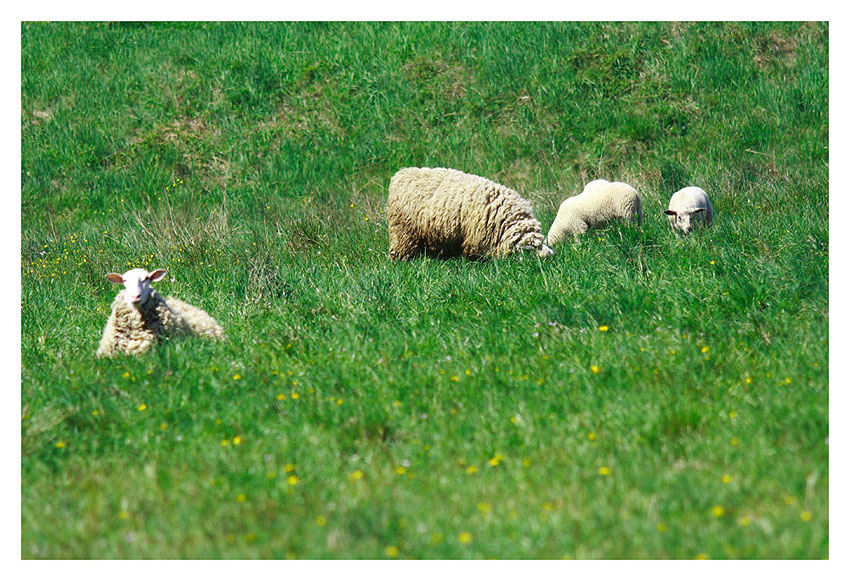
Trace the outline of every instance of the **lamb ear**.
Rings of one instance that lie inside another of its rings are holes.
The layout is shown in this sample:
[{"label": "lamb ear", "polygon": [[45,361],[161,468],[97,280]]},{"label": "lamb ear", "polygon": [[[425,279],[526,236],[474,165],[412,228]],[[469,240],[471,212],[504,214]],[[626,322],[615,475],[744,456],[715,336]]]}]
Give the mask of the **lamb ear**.
[{"label": "lamb ear", "polygon": [[663,213],[669,216],[676,216],[677,214],[677,212],[672,210],[664,210]]},{"label": "lamb ear", "polygon": [[158,269],[151,272],[150,275],[150,280],[153,282],[157,282],[161,280],[166,276],[167,272],[165,269]]},{"label": "lamb ear", "polygon": [[693,214],[697,214],[705,211],[705,208],[698,208],[693,211]]},{"label": "lamb ear", "polygon": [[106,275],[105,274],[105,278],[114,284],[123,284],[123,276],[120,274],[114,273],[110,273]]}]

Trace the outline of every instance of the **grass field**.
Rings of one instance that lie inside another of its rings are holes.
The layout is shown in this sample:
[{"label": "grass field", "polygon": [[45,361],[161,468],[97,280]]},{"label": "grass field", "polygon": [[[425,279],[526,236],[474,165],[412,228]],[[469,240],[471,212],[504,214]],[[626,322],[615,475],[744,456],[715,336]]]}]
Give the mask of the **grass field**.
[{"label": "grass field", "polygon": [[[22,24],[21,393],[22,558],[794,558],[826,558],[829,552],[828,391],[828,25],[824,23],[374,23],[214,24],[26,23]],[[384,205],[390,176],[403,166],[446,166],[489,177],[524,193],[547,231],[560,202],[594,178],[627,181],[639,189],[646,214],[643,228],[616,226],[558,246],[552,259],[388,261]],[[133,267],[169,269],[159,289],[205,308],[226,328],[227,342],[172,341],[139,358],[94,359],[115,289],[103,275]],[[682,240],[671,232],[661,212],[673,191],[691,183],[707,189],[715,206],[715,227]]]}]

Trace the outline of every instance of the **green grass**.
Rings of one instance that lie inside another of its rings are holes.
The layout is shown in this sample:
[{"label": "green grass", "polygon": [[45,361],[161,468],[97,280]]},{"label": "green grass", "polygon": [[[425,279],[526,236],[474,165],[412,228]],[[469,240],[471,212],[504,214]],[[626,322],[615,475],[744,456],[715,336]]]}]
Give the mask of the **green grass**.
[{"label": "green grass", "polygon": [[[170,24],[28,23],[22,24],[21,393],[22,558],[822,558],[828,556],[828,25],[820,23],[418,23]],[[562,245],[546,263],[531,256],[484,262],[427,259],[391,264],[383,212],[390,175],[407,165],[453,167],[497,180],[527,195],[547,230],[561,201],[595,178],[629,181],[643,194],[645,227],[616,226]],[[115,290],[102,275],[132,267],[169,269],[159,289],[206,308],[226,329],[227,342],[173,341],[142,357],[96,360],[94,354]],[[673,191],[690,183],[706,188],[715,204],[715,227],[683,240],[672,234],[661,212]]]}]

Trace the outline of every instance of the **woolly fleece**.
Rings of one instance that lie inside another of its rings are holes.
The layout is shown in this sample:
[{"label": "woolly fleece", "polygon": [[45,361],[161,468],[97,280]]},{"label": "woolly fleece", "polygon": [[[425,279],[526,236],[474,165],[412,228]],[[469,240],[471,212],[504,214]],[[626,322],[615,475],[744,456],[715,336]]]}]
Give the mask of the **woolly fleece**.
[{"label": "woolly fleece", "polygon": [[207,338],[224,339],[223,329],[210,315],[200,309],[173,297],[166,299],[152,289],[150,298],[143,304],[133,306],[124,297],[124,290],[120,291],[114,299],[110,316],[107,322],[96,355],[110,357],[120,353],[135,355],[148,351],[159,339],[187,335],[196,335]]},{"label": "woolly fleece", "polygon": [[673,194],[670,200],[666,213],[672,228],[687,234],[697,224],[702,224],[707,227],[711,227],[713,223],[713,207],[706,192],[700,187],[690,186],[682,189]]},{"label": "woolly fleece", "polygon": [[462,255],[474,259],[508,255],[519,250],[536,250],[540,256],[548,256],[552,251],[543,242],[540,223],[534,216],[530,202],[515,191],[485,178],[446,168],[405,168],[398,171],[390,181],[387,208],[387,219],[389,234],[390,258],[395,260],[410,259],[423,252],[440,256],[453,256]]},{"label": "woolly fleece", "polygon": [[606,180],[595,180],[587,184],[581,194],[568,198],[561,203],[556,217],[547,235],[547,243],[552,244],[560,242],[568,235],[578,236],[590,229],[598,229],[617,219],[630,220],[634,219],[640,227],[642,220],[642,209],[639,194],[632,186],[622,182],[610,182]]}]

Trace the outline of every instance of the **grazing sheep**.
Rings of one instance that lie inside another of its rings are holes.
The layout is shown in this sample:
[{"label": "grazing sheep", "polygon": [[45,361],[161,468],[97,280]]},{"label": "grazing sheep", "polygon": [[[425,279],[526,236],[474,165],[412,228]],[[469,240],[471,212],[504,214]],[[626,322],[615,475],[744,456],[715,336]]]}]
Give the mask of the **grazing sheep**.
[{"label": "grazing sheep", "polygon": [[124,288],[116,296],[97,351],[97,356],[112,356],[118,353],[139,354],[146,352],[159,339],[173,336],[194,335],[215,339],[224,338],[224,333],[218,323],[203,310],[172,297],[165,299],[151,287],[151,283],[159,281],[167,274],[162,268],[149,273],[146,269],[132,269],[123,274],[111,273],[105,276],[113,284],[123,284]]},{"label": "grazing sheep", "polygon": [[463,255],[472,259],[505,256],[519,250],[535,250],[540,257],[550,256],[554,251],[543,242],[540,222],[534,217],[531,204],[517,192],[485,178],[446,168],[402,168],[391,178],[387,206],[387,219],[389,234],[389,256],[395,260],[410,259],[423,252],[443,256]]},{"label": "grazing sheep", "polygon": [[568,198],[561,203],[556,217],[548,233],[546,243],[553,244],[560,242],[568,235],[578,236],[590,229],[602,228],[615,219],[635,220],[640,227],[642,220],[642,210],[639,193],[631,186],[622,182],[611,182],[602,179],[588,182],[581,194]]},{"label": "grazing sheep", "polygon": [[690,186],[682,189],[673,194],[668,205],[668,209],[664,211],[674,231],[680,231],[684,234],[688,234],[696,224],[702,224],[707,227],[711,227],[713,220],[713,208],[706,192],[698,187]]}]

